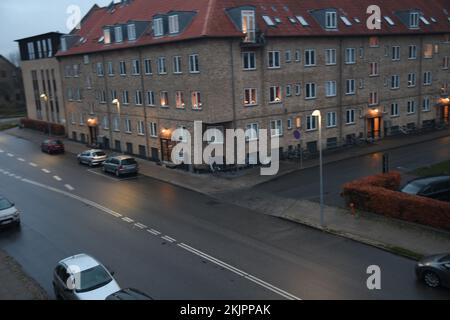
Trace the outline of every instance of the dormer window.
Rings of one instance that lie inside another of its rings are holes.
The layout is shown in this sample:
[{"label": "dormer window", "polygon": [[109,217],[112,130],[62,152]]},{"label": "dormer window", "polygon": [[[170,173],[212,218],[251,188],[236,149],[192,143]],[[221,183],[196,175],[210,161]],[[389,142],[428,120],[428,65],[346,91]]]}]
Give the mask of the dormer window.
[{"label": "dormer window", "polygon": [[417,12],[411,12],[409,18],[409,27],[412,28],[418,28],[419,26],[419,13]]},{"label": "dormer window", "polygon": [[256,39],[255,34],[255,12],[250,10],[245,10],[247,11],[242,11],[241,15],[242,17],[242,31],[245,35],[245,42],[255,42]]},{"label": "dormer window", "polygon": [[123,37],[122,28],[121,26],[117,26],[114,28],[115,34],[115,42],[118,43],[122,42],[123,41]]},{"label": "dormer window", "polygon": [[162,18],[156,18],[158,19],[154,19],[153,26],[154,36],[157,37],[162,36],[164,35],[164,31],[163,20]]},{"label": "dormer window", "polygon": [[171,15],[173,16],[169,16],[169,32],[170,34],[174,34],[179,32],[179,22],[178,15]]},{"label": "dormer window", "polygon": [[325,27],[328,29],[336,29],[337,27],[337,15],[335,11],[327,11],[325,17]]},{"label": "dormer window", "polygon": [[127,29],[128,35],[128,39],[129,41],[133,41],[136,40],[136,26],[133,22],[132,24],[128,24]]},{"label": "dormer window", "polygon": [[105,29],[104,30],[104,37],[103,35],[104,44],[110,44],[111,42],[111,33],[109,28]]}]

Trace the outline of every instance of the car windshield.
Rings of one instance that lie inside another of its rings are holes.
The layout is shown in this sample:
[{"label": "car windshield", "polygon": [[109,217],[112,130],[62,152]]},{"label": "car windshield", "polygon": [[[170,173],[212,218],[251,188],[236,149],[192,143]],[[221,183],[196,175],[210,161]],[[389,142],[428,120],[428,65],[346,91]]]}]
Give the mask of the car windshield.
[{"label": "car windshield", "polygon": [[126,160],[122,160],[122,164],[125,165],[133,165],[137,164],[136,160],[134,159],[124,159]]},{"label": "car windshield", "polygon": [[92,291],[102,287],[109,283],[113,280],[103,267],[99,265],[93,268],[84,271],[80,273],[79,280],[80,281],[79,288],[75,291],[80,293]]},{"label": "car windshield", "polygon": [[13,207],[13,204],[6,199],[2,198],[0,198],[0,210],[5,210],[10,208]]},{"label": "car windshield", "polygon": [[450,262],[450,254],[449,254],[445,256],[440,259],[439,258],[439,262]]},{"label": "car windshield", "polygon": [[421,184],[415,183],[408,183],[402,190],[402,192],[415,195],[420,191],[423,186]]},{"label": "car windshield", "polygon": [[102,156],[106,156],[107,155],[103,152],[94,152],[93,155],[98,157]]}]

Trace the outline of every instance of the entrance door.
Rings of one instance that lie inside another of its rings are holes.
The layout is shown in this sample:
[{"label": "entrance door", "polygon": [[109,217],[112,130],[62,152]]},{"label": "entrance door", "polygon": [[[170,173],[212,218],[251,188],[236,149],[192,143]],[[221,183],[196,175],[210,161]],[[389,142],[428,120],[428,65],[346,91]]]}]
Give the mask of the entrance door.
[{"label": "entrance door", "polygon": [[93,146],[97,145],[98,129],[97,127],[89,127],[89,144]]},{"label": "entrance door", "polygon": [[369,118],[368,121],[368,138],[375,139],[379,139],[381,136],[381,118],[379,117],[375,117],[377,118]]},{"label": "entrance door", "polygon": [[449,124],[450,119],[449,116],[449,106],[443,106],[443,119],[444,123]]},{"label": "entrance door", "polygon": [[171,162],[172,160],[172,151],[176,143],[170,140],[166,139],[161,139],[161,149],[162,161]]}]

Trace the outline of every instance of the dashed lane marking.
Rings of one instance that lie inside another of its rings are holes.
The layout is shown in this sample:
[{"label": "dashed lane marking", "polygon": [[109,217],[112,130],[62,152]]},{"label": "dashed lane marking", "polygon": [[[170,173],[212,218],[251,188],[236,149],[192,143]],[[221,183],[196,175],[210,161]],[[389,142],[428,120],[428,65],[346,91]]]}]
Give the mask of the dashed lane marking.
[{"label": "dashed lane marking", "polygon": [[162,239],[167,241],[171,243],[177,242],[176,241],[176,239],[174,239],[168,236],[163,236]]},{"label": "dashed lane marking", "polygon": [[67,184],[66,183],[65,188],[71,191],[75,190],[71,185]]},{"label": "dashed lane marking", "polygon": [[53,178],[58,181],[62,181],[62,179],[58,176],[54,176]]},{"label": "dashed lane marking", "polygon": [[21,162],[25,162],[25,159],[21,158],[16,159]]},{"label": "dashed lane marking", "polygon": [[149,229],[146,231],[153,235],[157,236],[161,235],[161,232],[157,231],[153,229]]},{"label": "dashed lane marking", "polygon": [[14,154],[8,153],[7,152],[7,156],[12,157],[14,157]]},{"label": "dashed lane marking", "polygon": [[43,172],[47,174],[51,173],[51,171],[47,169],[42,169]]},{"label": "dashed lane marking", "polygon": [[148,227],[140,223],[135,223],[134,225],[139,228],[142,229],[147,229]]},{"label": "dashed lane marking", "polygon": [[127,217],[123,217],[122,220],[128,223],[132,223],[135,221],[132,219]]},{"label": "dashed lane marking", "polygon": [[37,167],[37,164],[36,164],[32,162],[30,162],[29,165],[33,167]]}]

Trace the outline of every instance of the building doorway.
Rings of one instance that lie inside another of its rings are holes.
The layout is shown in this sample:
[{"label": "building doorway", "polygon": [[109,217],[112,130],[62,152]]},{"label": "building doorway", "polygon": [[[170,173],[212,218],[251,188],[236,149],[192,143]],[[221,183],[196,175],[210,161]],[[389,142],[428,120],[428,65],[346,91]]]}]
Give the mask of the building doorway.
[{"label": "building doorway", "polygon": [[97,142],[98,134],[98,127],[96,126],[90,126],[89,129],[89,143],[91,146],[95,146],[98,145],[98,140]]},{"label": "building doorway", "polygon": [[376,117],[372,118],[368,118],[368,133],[367,135],[368,139],[380,139],[381,137],[381,117]]},{"label": "building doorway", "polygon": [[448,105],[447,106],[443,106],[442,109],[442,119],[444,123],[448,125],[450,120],[449,115],[450,117],[449,110],[450,112],[449,108],[450,109]]},{"label": "building doorway", "polygon": [[176,146],[176,142],[173,141],[168,139],[161,139],[161,151],[162,161],[167,162],[172,162],[172,151],[175,146]]}]

